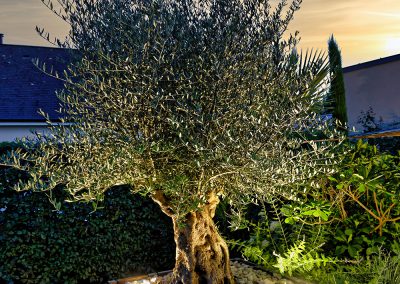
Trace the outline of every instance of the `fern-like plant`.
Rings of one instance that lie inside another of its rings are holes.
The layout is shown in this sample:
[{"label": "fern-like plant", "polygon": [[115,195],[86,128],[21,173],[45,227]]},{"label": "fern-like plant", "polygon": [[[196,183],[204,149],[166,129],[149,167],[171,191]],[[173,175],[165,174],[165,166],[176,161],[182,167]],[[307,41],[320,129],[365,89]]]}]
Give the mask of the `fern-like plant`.
[{"label": "fern-like plant", "polygon": [[315,268],[320,268],[322,264],[324,266],[329,263],[334,263],[338,262],[333,258],[327,257],[323,254],[320,254],[316,251],[319,247],[314,248],[310,250],[306,250],[306,243],[303,240],[295,244],[282,256],[278,254],[274,253],[275,256],[277,256],[277,262],[274,267],[278,268],[281,274],[288,274],[290,277],[296,271],[302,273],[308,272]]}]

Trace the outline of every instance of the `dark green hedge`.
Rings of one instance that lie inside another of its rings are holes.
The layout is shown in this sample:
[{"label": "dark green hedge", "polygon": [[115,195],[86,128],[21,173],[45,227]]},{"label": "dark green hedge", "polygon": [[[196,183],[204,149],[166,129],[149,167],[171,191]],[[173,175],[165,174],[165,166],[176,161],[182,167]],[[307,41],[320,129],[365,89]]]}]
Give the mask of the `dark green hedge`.
[{"label": "dark green hedge", "polygon": [[109,190],[101,208],[94,212],[91,205],[82,203],[64,204],[62,211],[55,211],[45,194],[28,192],[17,193],[7,187],[23,175],[11,169],[0,168],[0,282],[25,283],[101,283],[111,279],[122,277],[126,273],[140,269],[150,269],[159,270],[172,268],[175,254],[173,238],[172,225],[170,221],[151,200],[135,195],[130,194],[128,187],[117,187]]}]

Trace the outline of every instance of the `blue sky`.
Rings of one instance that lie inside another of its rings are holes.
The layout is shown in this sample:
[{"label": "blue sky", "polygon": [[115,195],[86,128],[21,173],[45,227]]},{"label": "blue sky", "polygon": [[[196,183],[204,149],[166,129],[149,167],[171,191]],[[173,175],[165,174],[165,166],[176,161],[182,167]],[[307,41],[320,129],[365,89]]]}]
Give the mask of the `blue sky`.
[{"label": "blue sky", "polygon": [[[304,49],[309,48],[319,48],[326,49],[326,43],[329,36],[333,33],[337,39],[342,50],[343,60],[345,66],[400,53],[400,0],[303,0],[302,8],[296,15],[290,27],[291,31],[299,30],[302,39],[300,47]],[[44,7],[40,0],[0,0],[0,33],[5,33],[5,43],[12,44],[37,45],[46,45],[45,41],[38,36],[34,30],[36,25],[44,27],[54,35],[62,37],[66,34],[68,29],[67,25],[60,20]]]}]

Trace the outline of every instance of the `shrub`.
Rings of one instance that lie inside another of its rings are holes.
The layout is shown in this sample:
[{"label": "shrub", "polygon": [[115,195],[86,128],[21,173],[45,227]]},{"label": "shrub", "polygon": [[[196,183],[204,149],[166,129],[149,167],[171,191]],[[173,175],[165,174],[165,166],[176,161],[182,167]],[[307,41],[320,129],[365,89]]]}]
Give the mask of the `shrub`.
[{"label": "shrub", "polygon": [[44,193],[17,192],[5,186],[21,178],[22,174],[14,170],[2,168],[0,172],[0,280],[21,283],[96,283],[122,276],[123,272],[142,270],[172,268],[174,259],[174,246],[171,220],[160,211],[159,207],[150,200],[137,195],[128,194],[131,188],[122,186],[113,188],[106,193],[106,198],[93,213],[92,204],[80,204],[63,203],[61,211],[56,211]]},{"label": "shrub", "polygon": [[378,253],[382,247],[389,251],[394,252],[398,250],[400,234],[400,154],[394,155],[379,152],[376,146],[372,146],[359,140],[354,149],[347,157],[340,173],[330,178],[324,189],[325,193],[329,193],[329,197],[332,203],[336,205],[339,213],[337,217],[341,219],[335,231],[335,237],[332,242],[338,256],[348,256],[355,258]]},{"label": "shrub", "polygon": [[[232,248],[238,248],[245,258],[271,269],[275,266],[286,270],[284,263],[292,270],[299,266],[298,272],[304,272],[315,264],[326,263],[327,267],[321,268],[311,274],[315,280],[322,280],[318,283],[366,283],[398,283],[391,280],[381,280],[379,269],[385,267],[385,278],[398,279],[400,247],[400,154],[394,155],[387,152],[379,152],[377,147],[359,140],[345,156],[339,172],[330,176],[324,176],[312,181],[304,187],[304,194],[300,194],[291,200],[278,197],[259,207],[259,214],[248,219],[251,228],[249,237],[230,242]],[[294,258],[293,249],[298,248],[299,242],[306,254]],[[277,260],[273,255],[278,255]]]},{"label": "shrub", "polygon": [[339,257],[349,257],[355,259],[378,253],[381,248],[393,253],[399,249],[400,227],[400,154],[395,155],[385,152],[380,152],[377,147],[359,140],[345,157],[338,173],[334,175],[322,177],[318,182],[310,182],[309,188],[303,196],[298,196],[298,200],[287,202],[279,208],[288,230],[299,231],[300,226],[304,233],[306,227],[310,230],[309,239],[321,232],[329,232],[319,242],[326,242],[326,250],[332,252]]}]

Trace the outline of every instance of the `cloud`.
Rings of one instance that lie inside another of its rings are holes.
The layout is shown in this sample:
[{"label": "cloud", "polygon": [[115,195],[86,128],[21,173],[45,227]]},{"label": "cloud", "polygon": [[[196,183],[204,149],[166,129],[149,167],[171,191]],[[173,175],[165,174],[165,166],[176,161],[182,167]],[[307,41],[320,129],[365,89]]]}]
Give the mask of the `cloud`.
[{"label": "cloud", "polygon": [[400,19],[400,13],[386,12],[382,12],[368,11],[363,12],[368,15],[383,17],[398,18]]},{"label": "cloud", "polygon": [[[400,35],[400,0],[304,0],[300,11],[295,14],[295,18],[289,27],[291,32],[299,29],[302,39],[300,48],[315,48],[326,49],[328,37],[333,33],[342,49],[345,65],[386,56],[384,45],[387,40]],[[47,44],[33,31],[36,25],[48,29],[51,34],[62,37],[67,33],[68,26],[56,17],[41,4],[39,0],[0,0],[0,33],[5,33],[5,43],[42,45]],[[272,0],[273,4],[278,0]]]},{"label": "cloud", "polygon": [[384,47],[388,39],[400,36],[400,0],[381,0],[377,1],[371,0],[337,0],[333,1],[323,0],[304,0],[300,11],[295,15],[295,19],[290,27],[291,31],[299,29],[302,40],[300,44],[300,48],[318,48],[326,50],[328,37],[333,33],[342,49],[343,60],[345,65],[357,63],[376,58],[388,56]]}]

